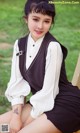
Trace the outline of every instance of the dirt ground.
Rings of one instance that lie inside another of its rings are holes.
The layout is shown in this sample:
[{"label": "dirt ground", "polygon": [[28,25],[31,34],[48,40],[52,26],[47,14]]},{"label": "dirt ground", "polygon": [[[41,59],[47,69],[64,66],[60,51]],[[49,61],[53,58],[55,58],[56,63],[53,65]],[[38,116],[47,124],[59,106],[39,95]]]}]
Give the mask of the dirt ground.
[{"label": "dirt ground", "polygon": [[8,49],[12,47],[12,45],[7,43],[0,43],[0,50],[4,50]]},{"label": "dirt ground", "polygon": [[[8,49],[12,47],[11,44],[6,43],[2,42],[0,42],[0,50],[4,50]],[[9,36],[4,32],[0,32],[0,39],[6,40],[5,39]]]}]

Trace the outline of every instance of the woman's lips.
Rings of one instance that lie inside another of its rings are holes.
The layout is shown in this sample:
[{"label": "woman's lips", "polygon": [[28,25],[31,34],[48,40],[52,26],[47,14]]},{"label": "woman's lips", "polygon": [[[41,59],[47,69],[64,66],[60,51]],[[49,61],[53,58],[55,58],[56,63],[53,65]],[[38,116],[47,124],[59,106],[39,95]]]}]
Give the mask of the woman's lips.
[{"label": "woman's lips", "polygon": [[39,31],[35,30],[36,33],[38,34],[42,34],[43,32],[44,31]]}]

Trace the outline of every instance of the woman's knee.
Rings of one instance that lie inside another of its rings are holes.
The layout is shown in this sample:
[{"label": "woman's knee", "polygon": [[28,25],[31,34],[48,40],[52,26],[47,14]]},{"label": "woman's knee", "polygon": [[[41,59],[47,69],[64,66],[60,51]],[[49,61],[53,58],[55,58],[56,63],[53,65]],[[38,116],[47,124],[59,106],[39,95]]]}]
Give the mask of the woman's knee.
[{"label": "woman's knee", "polygon": [[0,124],[9,123],[11,119],[12,115],[12,111],[8,111],[10,112],[7,112],[3,114],[0,115]]}]

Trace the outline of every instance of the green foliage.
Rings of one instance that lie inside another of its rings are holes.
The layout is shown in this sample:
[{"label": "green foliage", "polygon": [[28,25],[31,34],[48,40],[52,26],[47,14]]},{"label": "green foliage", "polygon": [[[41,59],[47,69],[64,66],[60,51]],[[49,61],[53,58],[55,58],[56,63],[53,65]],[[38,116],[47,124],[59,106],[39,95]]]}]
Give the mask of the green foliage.
[{"label": "green foliage", "polygon": [[0,96],[0,114],[4,113],[10,109],[10,104],[4,96]]}]

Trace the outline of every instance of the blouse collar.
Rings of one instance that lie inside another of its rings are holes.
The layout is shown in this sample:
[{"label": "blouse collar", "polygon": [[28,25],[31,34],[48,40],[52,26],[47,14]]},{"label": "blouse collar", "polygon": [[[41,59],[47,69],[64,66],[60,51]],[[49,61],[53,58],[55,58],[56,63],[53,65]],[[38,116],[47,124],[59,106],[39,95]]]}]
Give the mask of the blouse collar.
[{"label": "blouse collar", "polygon": [[44,36],[40,38],[35,42],[31,35],[31,32],[28,37],[29,41],[29,43],[37,45],[35,44],[41,44],[44,38]]}]

